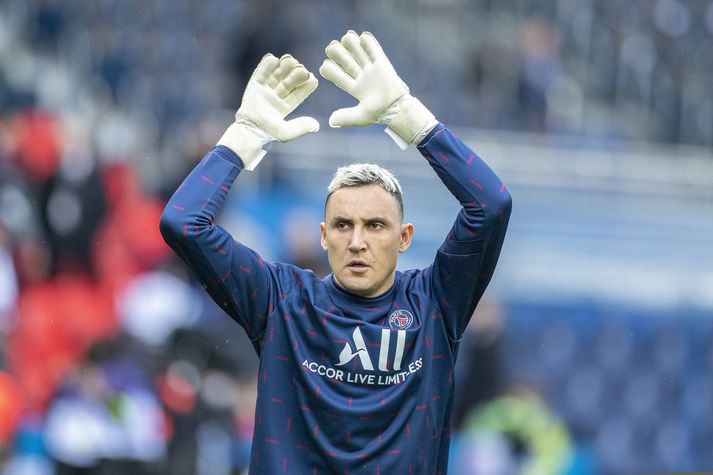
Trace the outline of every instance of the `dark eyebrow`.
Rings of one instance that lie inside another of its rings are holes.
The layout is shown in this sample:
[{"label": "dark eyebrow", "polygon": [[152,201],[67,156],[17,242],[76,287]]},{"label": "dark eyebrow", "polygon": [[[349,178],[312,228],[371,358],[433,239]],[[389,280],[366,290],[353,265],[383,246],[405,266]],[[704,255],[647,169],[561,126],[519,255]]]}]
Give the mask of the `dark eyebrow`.
[{"label": "dark eyebrow", "polygon": [[331,225],[332,224],[340,222],[346,222],[350,223],[353,222],[349,219],[341,216],[334,216],[330,221]]},{"label": "dark eyebrow", "polygon": [[[378,223],[389,223],[390,221],[384,217],[379,216],[371,218],[365,220],[365,224]],[[331,224],[342,222],[352,223],[353,220],[345,217],[339,216],[334,216],[330,221]]]}]

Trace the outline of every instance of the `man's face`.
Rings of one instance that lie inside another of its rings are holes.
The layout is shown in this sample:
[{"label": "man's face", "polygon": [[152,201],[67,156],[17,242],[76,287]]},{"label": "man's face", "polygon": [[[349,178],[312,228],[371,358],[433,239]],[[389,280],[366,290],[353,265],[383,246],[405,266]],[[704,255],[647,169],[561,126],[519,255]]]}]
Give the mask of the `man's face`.
[{"label": "man's face", "polygon": [[333,193],[327,203],[325,214],[325,222],[321,223],[321,245],[327,252],[329,264],[338,284],[345,289],[355,294],[365,297],[375,297],[387,291],[392,286],[399,252],[404,252],[409,248],[413,232],[413,224],[403,224],[398,200],[378,185],[374,185],[344,187]]}]

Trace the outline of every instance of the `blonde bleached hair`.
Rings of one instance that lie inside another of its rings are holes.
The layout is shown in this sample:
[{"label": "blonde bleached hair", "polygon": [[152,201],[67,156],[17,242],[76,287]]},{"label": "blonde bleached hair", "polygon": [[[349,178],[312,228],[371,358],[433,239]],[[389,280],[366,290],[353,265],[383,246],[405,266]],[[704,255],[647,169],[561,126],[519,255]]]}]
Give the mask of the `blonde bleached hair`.
[{"label": "blonde bleached hair", "polygon": [[355,187],[376,184],[393,196],[398,202],[401,215],[403,218],[403,202],[401,185],[394,175],[388,170],[378,165],[369,163],[356,163],[345,166],[339,167],[335,173],[330,183],[327,188],[327,196],[325,202],[325,209],[331,195],[343,187]]}]

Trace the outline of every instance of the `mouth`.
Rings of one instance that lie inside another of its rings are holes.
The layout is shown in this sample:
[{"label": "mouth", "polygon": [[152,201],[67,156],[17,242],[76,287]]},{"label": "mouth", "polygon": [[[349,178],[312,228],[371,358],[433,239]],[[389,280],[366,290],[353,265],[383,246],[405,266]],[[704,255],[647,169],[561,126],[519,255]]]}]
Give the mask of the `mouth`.
[{"label": "mouth", "polygon": [[359,260],[353,260],[355,261],[350,261],[347,267],[351,272],[358,273],[362,273],[366,272],[369,268],[368,264],[366,262]]}]

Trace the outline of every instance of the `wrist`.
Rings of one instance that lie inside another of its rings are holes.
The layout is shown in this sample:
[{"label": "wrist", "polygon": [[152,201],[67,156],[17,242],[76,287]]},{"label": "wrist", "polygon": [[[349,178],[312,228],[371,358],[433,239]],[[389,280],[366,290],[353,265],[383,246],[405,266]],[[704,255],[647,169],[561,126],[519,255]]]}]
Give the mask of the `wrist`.
[{"label": "wrist", "polygon": [[262,159],[266,153],[266,146],[273,141],[272,137],[259,127],[249,121],[236,117],[236,121],[229,126],[216,144],[225,146],[234,152],[240,158],[244,165],[244,169],[252,171]]},{"label": "wrist", "polygon": [[399,99],[395,104],[399,106],[397,111],[388,122],[388,126],[385,132],[403,149],[406,149],[409,144],[414,144],[418,145],[425,137],[438,123],[434,115],[416,98],[407,93],[404,97]]}]

